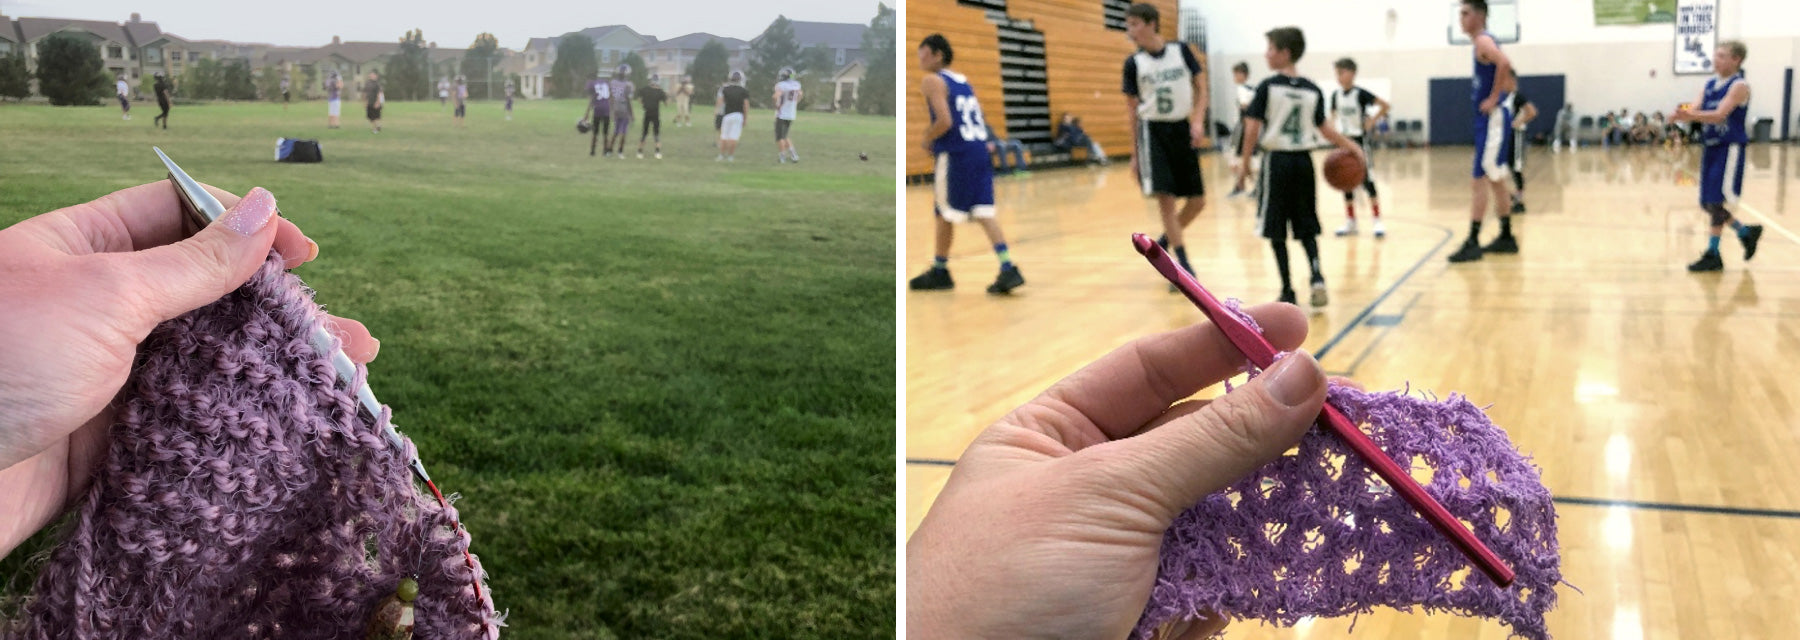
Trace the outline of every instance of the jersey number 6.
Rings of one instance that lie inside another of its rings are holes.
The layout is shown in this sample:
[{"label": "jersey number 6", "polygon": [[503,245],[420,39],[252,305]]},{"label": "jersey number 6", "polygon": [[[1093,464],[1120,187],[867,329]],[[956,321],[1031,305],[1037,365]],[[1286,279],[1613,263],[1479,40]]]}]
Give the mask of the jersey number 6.
[{"label": "jersey number 6", "polygon": [[1156,91],[1155,98],[1156,108],[1158,115],[1166,115],[1173,112],[1174,108],[1174,104],[1171,96],[1172,90],[1167,87],[1159,87]]}]

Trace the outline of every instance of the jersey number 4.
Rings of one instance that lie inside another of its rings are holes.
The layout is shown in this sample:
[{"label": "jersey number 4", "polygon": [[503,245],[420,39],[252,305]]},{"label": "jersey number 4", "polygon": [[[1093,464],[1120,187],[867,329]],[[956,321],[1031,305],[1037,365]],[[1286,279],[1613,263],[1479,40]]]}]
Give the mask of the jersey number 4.
[{"label": "jersey number 4", "polygon": [[986,128],[981,109],[975,96],[956,96],[955,103],[955,110],[960,116],[957,120],[962,123],[960,127],[960,132],[964,140],[975,141],[984,141],[988,138]]},{"label": "jersey number 4", "polygon": [[1288,116],[1284,118],[1278,131],[1280,134],[1288,136],[1293,144],[1299,145],[1301,141],[1301,109],[1297,106],[1290,110]]}]

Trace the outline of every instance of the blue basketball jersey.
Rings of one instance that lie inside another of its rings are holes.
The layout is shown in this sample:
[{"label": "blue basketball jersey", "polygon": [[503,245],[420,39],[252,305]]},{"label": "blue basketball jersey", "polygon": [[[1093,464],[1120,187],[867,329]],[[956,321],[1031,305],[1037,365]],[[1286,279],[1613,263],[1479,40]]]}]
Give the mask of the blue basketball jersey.
[{"label": "blue basketball jersey", "polygon": [[949,130],[933,142],[933,153],[950,153],[980,151],[985,154],[985,144],[988,139],[987,128],[980,105],[965,76],[948,70],[937,72],[947,85],[947,101],[951,114],[937,114],[928,102],[927,109],[934,124],[941,118],[949,118],[950,126]]},{"label": "blue basketball jersey", "polygon": [[[1748,142],[1746,125],[1747,101],[1743,104],[1739,104],[1721,123],[1704,125],[1702,138],[1705,145],[1744,144]],[[1744,79],[1741,72],[1728,78],[1721,79],[1716,76],[1708,81],[1704,93],[1704,99],[1700,109],[1705,110],[1713,110],[1720,106],[1733,86]]]},{"label": "blue basketball jersey", "polygon": [[[1493,90],[1496,79],[1497,64],[1491,63],[1483,63],[1476,54],[1474,58],[1474,63],[1472,100],[1478,109],[1481,102],[1489,96]],[[1483,34],[1492,38],[1491,33],[1483,32]],[[1498,48],[1498,42],[1496,38],[1496,48]]]}]

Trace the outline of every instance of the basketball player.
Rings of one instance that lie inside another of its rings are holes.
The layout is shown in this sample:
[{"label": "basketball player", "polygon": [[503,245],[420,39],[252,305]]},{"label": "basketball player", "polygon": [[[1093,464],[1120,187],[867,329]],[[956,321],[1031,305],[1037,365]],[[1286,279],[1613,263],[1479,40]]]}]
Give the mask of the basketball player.
[{"label": "basketball player", "polygon": [[[1156,6],[1139,2],[1127,9],[1126,34],[1140,49],[1125,60],[1123,75],[1123,92],[1127,95],[1128,121],[1135,135],[1132,157],[1133,173],[1145,196],[1156,197],[1164,228],[1163,243],[1171,249],[1183,270],[1192,273],[1182,232],[1204,209],[1204,186],[1195,149],[1201,146],[1205,134],[1204,115],[1208,98],[1205,74],[1190,48],[1185,43],[1165,41],[1159,33],[1160,17]],[[1178,213],[1175,199],[1186,198]]]},{"label": "basketball player", "polygon": [[[1511,203],[1510,214],[1526,214],[1526,207],[1522,200],[1523,193],[1525,189],[1524,175],[1524,161],[1528,146],[1526,131],[1528,125],[1538,114],[1537,108],[1523,92],[1516,88],[1509,97],[1511,110],[1514,115],[1512,130],[1512,138],[1508,150],[1508,164],[1515,188],[1510,193]],[[1517,79],[1516,69],[1511,72],[1516,87]]]},{"label": "basketball player", "polygon": [[594,156],[600,139],[604,137],[610,142],[610,135],[608,127],[610,126],[610,82],[604,79],[602,71],[597,70],[594,79],[587,84],[587,91],[591,101],[588,110],[593,116],[592,136],[590,142],[590,157]]},{"label": "basketball player", "polygon": [[1744,172],[1744,148],[1748,140],[1746,120],[1751,89],[1741,72],[1741,65],[1748,50],[1741,41],[1727,41],[1719,44],[1714,53],[1715,78],[1709,79],[1699,101],[1699,109],[1680,107],[1671,119],[1676,122],[1694,122],[1702,124],[1703,151],[1700,175],[1700,205],[1711,217],[1707,249],[1698,261],[1688,266],[1690,272],[1720,271],[1723,267],[1719,247],[1723,227],[1728,224],[1734,229],[1745,251],[1746,262],[1754,256],[1763,229],[1762,225],[1743,225],[1725,207],[1725,203],[1736,203],[1741,191]]},{"label": "basketball player", "polygon": [[[1232,131],[1228,152],[1234,172],[1237,170],[1238,150],[1242,148],[1244,123],[1243,116],[1255,94],[1255,86],[1249,83],[1249,65],[1244,62],[1238,62],[1232,69],[1237,102],[1237,120]],[[1248,172],[1238,172],[1234,187],[1227,197],[1238,197],[1244,193]],[[1253,157],[1253,162],[1258,159]]]},{"label": "basketball player", "polygon": [[1291,285],[1286,239],[1290,229],[1306,253],[1311,271],[1311,305],[1316,309],[1329,303],[1316,239],[1321,230],[1316,207],[1316,180],[1311,152],[1320,137],[1351,153],[1366,167],[1366,157],[1360,145],[1338,132],[1326,116],[1325,97],[1319,87],[1299,76],[1295,65],[1305,52],[1304,32],[1294,27],[1281,27],[1265,33],[1269,45],[1264,56],[1274,74],[1260,84],[1246,113],[1246,140],[1239,152],[1242,162],[1239,173],[1247,172],[1253,148],[1259,144],[1265,151],[1261,168],[1259,212],[1263,236],[1270,241],[1281,280],[1280,301],[1295,305],[1298,299]]},{"label": "basketball player", "polygon": [[[1518,253],[1518,245],[1512,233],[1508,210],[1504,204],[1508,200],[1507,181],[1508,170],[1503,160],[1510,139],[1511,117],[1507,96],[1515,87],[1510,62],[1486,27],[1488,9],[1486,0],[1462,0],[1459,16],[1461,27],[1474,43],[1473,99],[1477,113],[1472,123],[1476,150],[1473,169],[1471,226],[1469,236],[1457,251],[1448,258],[1451,263],[1479,261],[1485,253]],[[1480,230],[1491,196],[1501,227],[1500,235],[1485,248],[1479,244]]]},{"label": "basketball player", "polygon": [[909,281],[912,290],[945,290],[954,286],[947,264],[956,224],[973,220],[980,224],[992,244],[1001,266],[997,278],[986,290],[991,294],[1006,294],[1025,283],[1021,273],[1011,259],[1004,235],[995,217],[992,164],[986,147],[987,128],[981,107],[966,77],[949,69],[955,55],[947,39],[942,34],[932,34],[923,40],[917,52],[920,65],[925,71],[921,87],[930,118],[923,136],[927,151],[935,157],[936,176],[934,261],[929,270]]},{"label": "basketball player", "polygon": [[625,152],[632,116],[632,97],[634,86],[630,79],[631,68],[627,65],[622,64],[615,68],[610,86],[613,135],[607,138],[606,148],[609,153],[616,148],[616,159],[625,159]]},{"label": "basketball player", "polygon": [[643,113],[644,119],[636,156],[639,160],[645,158],[643,153],[645,138],[650,135],[654,127],[655,159],[662,159],[660,148],[660,106],[667,101],[667,93],[661,88],[659,75],[653,73],[649,78],[649,85],[640,92],[640,99],[643,104]]},{"label": "basketball player", "polygon": [[720,133],[719,154],[715,161],[735,162],[735,151],[739,143],[749,107],[749,92],[743,85],[745,76],[739,71],[732,71],[728,77],[727,83],[720,88],[716,109],[719,115],[717,127]]},{"label": "basketball player", "polygon": [[801,84],[795,77],[795,71],[790,67],[785,67],[780,70],[773,97],[777,108],[775,127],[778,150],[778,163],[787,163],[790,159],[797,164],[800,160],[789,136],[792,125],[797,113],[797,105],[803,94]]},{"label": "basketball player", "polygon": [[[1372,132],[1373,124],[1388,114],[1390,105],[1385,100],[1354,84],[1358,68],[1354,60],[1346,57],[1338,60],[1334,63],[1339,87],[1329,95],[1329,109],[1335,116],[1337,129],[1364,151],[1365,158],[1370,147],[1368,137]],[[1365,165],[1365,179],[1362,187],[1367,192],[1372,212],[1374,237],[1381,238],[1385,236],[1385,229],[1382,223],[1378,196],[1369,167]],[[1355,208],[1355,188],[1344,192],[1347,220],[1335,233],[1336,236],[1354,235],[1357,231]],[[1367,111],[1370,106],[1375,106],[1379,111],[1371,117]]]}]

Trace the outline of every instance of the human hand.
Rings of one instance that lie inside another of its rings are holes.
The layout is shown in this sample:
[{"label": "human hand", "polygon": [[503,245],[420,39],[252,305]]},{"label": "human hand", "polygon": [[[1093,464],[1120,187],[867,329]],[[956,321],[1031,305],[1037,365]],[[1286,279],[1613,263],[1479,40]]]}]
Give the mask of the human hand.
[{"label": "human hand", "polygon": [[[59,514],[68,500],[84,491],[103,454],[114,415],[113,399],[126,383],[140,342],[160,323],[217,300],[250,279],[274,247],[292,268],[317,257],[318,246],[277,213],[272,195],[258,187],[244,199],[209,188],[230,209],[224,217],[188,238],[175,188],[166,180],[114,192],[97,200],[36,216],[0,232],[0,349],[0,483],[0,557]],[[331,318],[331,324],[352,360],[365,363],[373,359],[379,345],[357,321]]]},{"label": "human hand", "polygon": [[1498,96],[1490,96],[1482,101],[1479,105],[1479,111],[1484,115],[1490,114],[1497,106]]},{"label": "human hand", "polygon": [[1195,149],[1200,149],[1204,147],[1206,132],[1204,123],[1198,121],[1190,122],[1190,146]]},{"label": "human hand", "polygon": [[[1174,403],[1235,374],[1245,360],[1216,327],[1205,323],[1128,343],[1067,378],[985,430],[970,446],[907,546],[907,628],[914,637],[1005,638],[1022,637],[1123,638],[1131,631],[1149,601],[1165,532],[1177,515],[1209,494],[1227,486],[1291,448],[1317,419],[1325,396],[1326,379],[1312,356],[1296,351],[1252,381],[1215,400]],[[1308,331],[1305,316],[1292,305],[1268,304],[1249,309],[1276,349],[1296,349]],[[1204,638],[1224,627],[1220,619],[1192,623],[1185,637]]]}]

